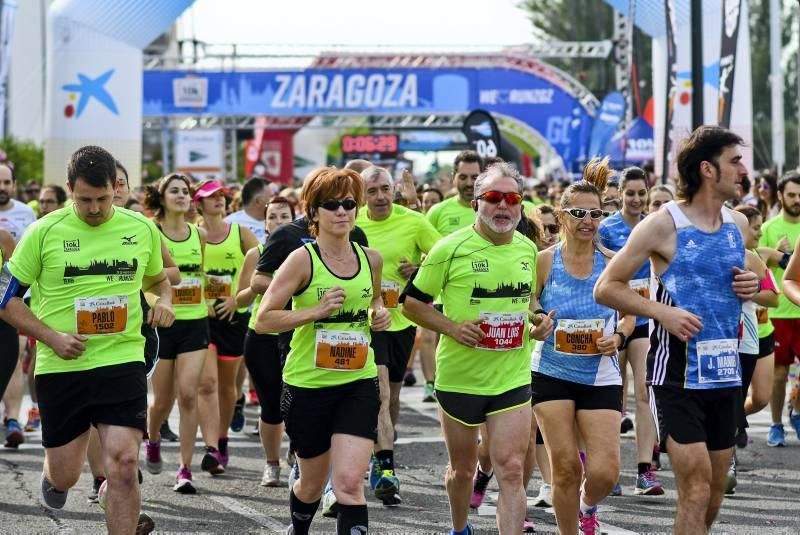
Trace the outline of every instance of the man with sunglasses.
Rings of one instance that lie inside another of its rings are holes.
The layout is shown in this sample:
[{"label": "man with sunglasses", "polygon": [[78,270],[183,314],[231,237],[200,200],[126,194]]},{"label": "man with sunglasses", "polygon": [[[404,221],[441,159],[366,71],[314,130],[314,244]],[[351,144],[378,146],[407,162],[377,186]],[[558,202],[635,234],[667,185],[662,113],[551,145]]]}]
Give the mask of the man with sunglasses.
[{"label": "man with sunglasses", "polygon": [[[732,456],[741,401],[741,370],[738,351],[738,335],[742,301],[749,299],[759,290],[758,278],[746,260],[743,236],[748,223],[743,214],[724,208],[723,202],[736,196],[736,186],[747,173],[740,150],[743,140],[733,132],[717,126],[701,126],[683,142],[677,156],[679,201],[667,205],[635,226],[626,244],[611,261],[595,286],[595,298],[597,302],[627,314],[651,318],[647,374],[651,403],[660,437],[665,441],[678,488],[678,502],[674,529],[677,534],[710,529],[721,505]],[[643,263],[649,260],[651,264],[654,283],[648,300],[628,285]]]},{"label": "man with sunglasses", "polygon": [[[477,458],[479,426],[485,422],[492,438],[488,446],[500,489],[496,522],[502,534],[518,531],[523,524],[526,507],[525,491],[522,484],[522,470],[527,449],[531,421],[530,364],[531,346],[529,338],[531,292],[535,282],[537,251],[533,243],[515,230],[522,215],[522,179],[512,167],[499,162],[480,175],[475,182],[475,197],[470,205],[477,214],[474,224],[445,237],[436,244],[406,287],[401,297],[404,315],[416,324],[442,334],[437,350],[436,398],[441,410],[441,422],[449,454],[446,482],[454,534],[469,535],[474,532],[467,520]],[[533,323],[537,325],[530,334],[537,339],[546,339],[553,325],[547,314],[538,313]],[[435,296],[440,296],[443,313],[429,306]]]}]

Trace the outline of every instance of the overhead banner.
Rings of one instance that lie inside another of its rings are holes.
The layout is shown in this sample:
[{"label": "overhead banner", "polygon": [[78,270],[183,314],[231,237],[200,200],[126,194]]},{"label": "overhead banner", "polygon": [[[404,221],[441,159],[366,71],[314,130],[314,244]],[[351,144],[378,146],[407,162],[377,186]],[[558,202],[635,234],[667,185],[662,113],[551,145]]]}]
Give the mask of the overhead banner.
[{"label": "overhead banner", "polygon": [[178,130],[175,134],[175,167],[178,172],[192,174],[195,178],[202,179],[208,178],[219,179],[224,179],[224,131],[220,129],[194,129],[192,130]]},{"label": "overhead banner", "polygon": [[589,145],[589,156],[596,156],[601,155],[604,148],[611,138],[617,131],[625,116],[626,105],[625,104],[625,97],[617,90],[606,95],[602,102],[595,118],[591,133]]},{"label": "overhead banner", "polygon": [[723,0],[723,23],[720,58],[719,75],[719,124],[727,129],[730,125],[731,113],[731,106],[733,99],[733,84],[735,72],[738,35],[739,31],[741,0]]}]

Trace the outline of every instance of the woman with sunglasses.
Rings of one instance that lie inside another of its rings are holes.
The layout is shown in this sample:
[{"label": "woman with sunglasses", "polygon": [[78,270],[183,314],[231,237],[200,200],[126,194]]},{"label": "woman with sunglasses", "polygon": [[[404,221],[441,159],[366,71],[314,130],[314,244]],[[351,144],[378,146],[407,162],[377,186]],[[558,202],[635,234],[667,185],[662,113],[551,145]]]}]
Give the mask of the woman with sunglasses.
[{"label": "woman with sunglasses", "polygon": [[[645,318],[638,318],[633,332],[620,349],[619,355],[621,374],[623,378],[623,394],[625,390],[626,364],[630,363],[634,379],[636,425],[635,429],[637,452],[637,479],[634,491],[635,495],[664,495],[664,490],[651,470],[651,462],[657,442],[656,428],[651,416],[646,378],[646,359],[649,346],[649,320]],[[602,245],[613,252],[619,251],[626,243],[634,227],[645,218],[648,193],[647,175],[644,170],[637,167],[628,167],[621,172],[619,184],[622,202],[622,209],[600,223],[598,234]],[[630,284],[645,297],[649,297],[650,277],[650,265],[649,261],[642,265]],[[624,417],[625,400],[623,397],[623,424],[632,425],[629,418]],[[618,484],[614,494],[621,495],[621,488]]]},{"label": "woman with sunglasses", "polygon": [[[618,322],[616,311],[595,303],[592,289],[613,253],[594,242],[602,216],[602,194],[611,171],[607,161],[595,158],[584,168],[584,180],[568,186],[561,199],[559,217],[564,241],[540,253],[536,277],[538,302],[533,305],[552,313],[557,327],[545,342],[537,343],[532,360],[532,384],[534,409],[549,455],[553,475],[552,498],[560,533],[577,533],[579,521],[582,534],[599,532],[597,505],[614,488],[619,476],[620,454],[619,424],[621,412],[621,377],[616,353],[634,329],[635,318],[628,316]],[[581,487],[582,469],[578,451],[578,432],[583,439],[586,451],[585,481]]]},{"label": "woman with sunglasses", "polygon": [[[255,329],[258,334],[294,330],[283,373],[284,387],[281,404],[284,419],[300,468],[300,477],[290,489],[291,534],[307,535],[330,474],[338,504],[337,533],[348,534],[368,525],[367,507],[363,489],[363,475],[367,471],[376,435],[379,404],[377,371],[370,343],[370,328],[380,332],[390,326],[390,315],[383,305],[380,289],[382,262],[378,253],[350,241],[350,232],[354,228],[357,209],[364,201],[363,179],[354,171],[320,167],[306,178],[302,194],[311,235],[317,239],[292,252],[274,276],[258,309]],[[284,309],[291,299],[292,310]]]},{"label": "woman with sunglasses", "polygon": [[559,234],[560,228],[557,221],[554,208],[550,205],[545,204],[541,204],[536,206],[543,232],[539,239],[535,242],[539,250],[542,251],[556,244],[560,239]]},{"label": "woman with sunglasses", "polygon": [[762,215],[765,222],[780,214],[781,206],[778,197],[778,179],[772,174],[768,172],[761,175],[758,180],[758,204],[757,208]]},{"label": "woman with sunglasses", "polygon": [[205,251],[205,281],[204,292],[209,314],[210,342],[200,383],[200,426],[208,454],[218,459],[224,468],[229,462],[228,439],[228,429],[233,416],[237,397],[237,376],[241,365],[248,320],[247,308],[237,309],[235,301],[239,279],[239,272],[246,253],[258,244],[257,239],[250,230],[236,223],[228,223],[223,220],[226,215],[226,197],[223,185],[215,181],[206,181],[200,183],[195,191],[194,200],[202,217],[202,225],[208,236]]}]

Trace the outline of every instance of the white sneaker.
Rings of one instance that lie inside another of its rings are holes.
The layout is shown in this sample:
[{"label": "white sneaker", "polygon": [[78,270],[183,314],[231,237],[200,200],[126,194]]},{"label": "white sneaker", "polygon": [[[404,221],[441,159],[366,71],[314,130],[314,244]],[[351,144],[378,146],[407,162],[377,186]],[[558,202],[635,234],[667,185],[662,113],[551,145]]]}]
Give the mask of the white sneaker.
[{"label": "white sneaker", "polygon": [[276,487],[280,486],[280,475],[281,469],[279,464],[266,464],[264,470],[263,476],[260,485],[266,487]]},{"label": "white sneaker", "polygon": [[552,489],[551,485],[543,482],[539,489],[539,493],[534,502],[534,506],[539,507],[548,507],[552,506]]},{"label": "white sneaker", "polygon": [[294,483],[296,481],[300,478],[300,474],[299,463],[295,463],[292,467],[290,471],[287,479],[288,487],[290,491],[293,489]]},{"label": "white sneaker", "polygon": [[338,515],[338,503],[332,487],[324,493],[322,503],[322,516],[328,518],[336,518]]}]

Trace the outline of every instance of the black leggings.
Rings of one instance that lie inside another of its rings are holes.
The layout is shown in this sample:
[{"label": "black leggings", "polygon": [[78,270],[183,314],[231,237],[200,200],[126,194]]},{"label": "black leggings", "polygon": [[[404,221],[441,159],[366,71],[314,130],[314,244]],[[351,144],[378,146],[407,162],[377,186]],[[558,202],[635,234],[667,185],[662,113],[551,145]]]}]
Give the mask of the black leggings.
[{"label": "black leggings", "polygon": [[282,423],[280,404],[282,389],[282,362],[278,345],[278,335],[258,334],[249,328],[244,341],[244,357],[246,366],[249,371],[256,390],[261,408],[261,420],[267,424],[278,424]]},{"label": "black leggings", "polygon": [[740,353],[740,359],[742,374],[742,380],[741,391],[742,401],[737,416],[737,427],[740,431],[749,427],[744,410],[744,402],[747,397],[749,388],[759,356],[754,354],[748,354]]},{"label": "black leggings", "polygon": [[13,374],[17,364],[19,356],[19,340],[17,330],[12,326],[4,321],[0,320],[0,398],[1,400]]}]

